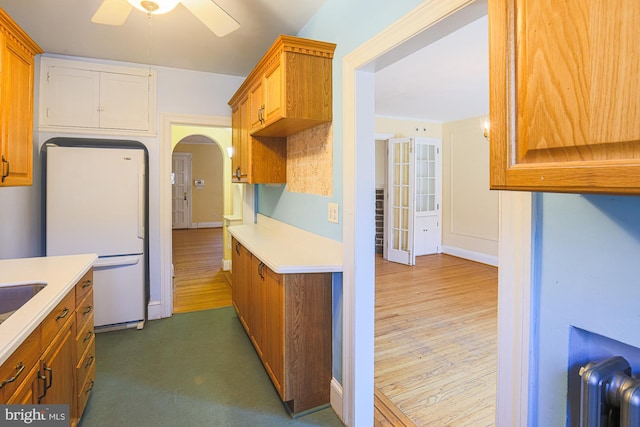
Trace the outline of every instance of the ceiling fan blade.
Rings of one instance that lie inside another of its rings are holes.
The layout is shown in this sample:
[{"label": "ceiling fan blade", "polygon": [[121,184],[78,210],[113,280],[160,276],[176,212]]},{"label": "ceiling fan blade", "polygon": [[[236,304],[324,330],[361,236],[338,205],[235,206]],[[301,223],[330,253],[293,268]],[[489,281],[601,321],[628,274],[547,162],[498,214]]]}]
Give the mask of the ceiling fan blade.
[{"label": "ceiling fan blade", "polygon": [[132,6],[125,0],[104,0],[96,12],[91,19],[92,22],[99,24],[103,24],[117,26],[123,25],[132,10]]},{"label": "ceiling fan blade", "polygon": [[219,37],[222,37],[238,29],[240,25],[235,19],[215,3],[210,0],[181,0],[184,6],[190,11],[212,31]]}]

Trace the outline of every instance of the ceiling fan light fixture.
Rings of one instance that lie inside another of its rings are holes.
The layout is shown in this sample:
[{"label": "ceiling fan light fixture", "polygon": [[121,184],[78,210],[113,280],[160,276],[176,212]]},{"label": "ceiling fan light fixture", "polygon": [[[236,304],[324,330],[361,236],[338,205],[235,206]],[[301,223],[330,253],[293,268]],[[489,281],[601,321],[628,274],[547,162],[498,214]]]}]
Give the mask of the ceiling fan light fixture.
[{"label": "ceiling fan light fixture", "polygon": [[132,6],[143,12],[153,14],[163,14],[169,12],[175,8],[180,1],[181,0],[127,0]]}]

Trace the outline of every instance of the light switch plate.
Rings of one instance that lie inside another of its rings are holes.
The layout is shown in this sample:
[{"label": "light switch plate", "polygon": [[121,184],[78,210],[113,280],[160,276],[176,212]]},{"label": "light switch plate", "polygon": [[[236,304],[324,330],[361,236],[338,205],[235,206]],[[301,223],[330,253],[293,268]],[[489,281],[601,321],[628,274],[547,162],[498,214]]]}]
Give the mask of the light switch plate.
[{"label": "light switch plate", "polygon": [[336,203],[328,203],[328,221],[333,223],[337,223],[339,222],[338,217],[338,204]]}]

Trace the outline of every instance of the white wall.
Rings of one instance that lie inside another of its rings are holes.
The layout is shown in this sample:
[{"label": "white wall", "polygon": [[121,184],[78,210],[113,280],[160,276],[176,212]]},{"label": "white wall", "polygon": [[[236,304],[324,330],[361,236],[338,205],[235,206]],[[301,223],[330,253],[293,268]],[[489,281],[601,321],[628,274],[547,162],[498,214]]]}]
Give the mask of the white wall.
[{"label": "white wall", "polygon": [[[16,188],[0,188],[0,259],[43,256],[40,196],[41,195],[39,150],[41,145],[49,139],[56,136],[114,138],[119,139],[133,139],[141,142],[147,147],[149,154],[149,228],[151,301],[160,300],[160,257],[159,253],[160,231],[159,225],[160,219],[159,209],[160,157],[159,151],[161,135],[149,137],[106,136],[95,134],[80,134],[38,133],[36,116],[34,138],[34,185],[30,187]],[[187,114],[205,116],[230,116],[231,112],[227,102],[245,78],[161,67],[152,67],[158,72],[158,117],[163,113]],[[128,64],[105,61],[98,61],[123,66],[141,66],[138,64]],[[38,81],[39,58],[37,58],[36,69],[36,82]],[[36,103],[34,111],[38,111],[38,98],[36,86]],[[91,60],[84,58],[63,57],[67,59]],[[159,122],[158,129],[162,130]]]},{"label": "white wall", "polygon": [[481,127],[484,117],[478,117],[452,122],[444,123],[442,127],[443,167],[443,252],[497,266],[498,248],[498,193],[489,189],[489,144],[483,135]]}]

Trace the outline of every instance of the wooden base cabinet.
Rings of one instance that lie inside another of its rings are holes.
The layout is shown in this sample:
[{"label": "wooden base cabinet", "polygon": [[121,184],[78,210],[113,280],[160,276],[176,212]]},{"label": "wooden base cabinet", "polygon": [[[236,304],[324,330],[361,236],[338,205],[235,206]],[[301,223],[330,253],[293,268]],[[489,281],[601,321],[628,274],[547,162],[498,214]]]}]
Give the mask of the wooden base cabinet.
[{"label": "wooden base cabinet", "polygon": [[[279,395],[290,413],[296,415],[329,404],[332,361],[331,273],[278,274],[269,269],[265,264],[234,239],[234,246],[238,248],[236,255],[244,254],[244,260],[232,260],[233,276],[233,300],[243,297],[236,292],[248,286],[246,312],[242,312],[243,305],[234,303],[238,315]],[[239,269],[250,271],[248,275],[242,274]],[[241,319],[249,320],[246,324]]]},{"label": "wooden base cabinet", "polygon": [[95,379],[95,341],[93,331],[93,273],[91,269],[62,300],[7,360],[0,368],[0,404],[68,404],[70,411],[70,425],[75,426],[81,417]]}]

